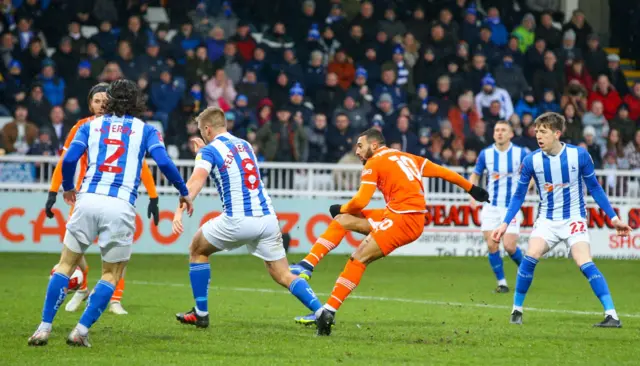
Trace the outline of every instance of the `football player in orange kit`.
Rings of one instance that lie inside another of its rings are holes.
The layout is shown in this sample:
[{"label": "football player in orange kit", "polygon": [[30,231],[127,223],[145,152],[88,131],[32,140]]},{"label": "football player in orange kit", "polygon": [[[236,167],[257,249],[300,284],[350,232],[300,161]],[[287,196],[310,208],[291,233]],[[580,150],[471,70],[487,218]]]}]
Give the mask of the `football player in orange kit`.
[{"label": "football player in orange kit", "polygon": [[[55,204],[58,191],[62,183],[62,160],[65,152],[73,140],[78,129],[86,123],[103,114],[103,108],[107,100],[106,92],[109,84],[105,83],[100,83],[92,87],[88,95],[89,107],[92,116],[86,118],[78,121],[69,132],[65,141],[63,151],[53,173],[50,186],[48,199],[46,203],[45,209],[47,217],[53,218],[54,214],[52,210],[54,204]],[[158,196],[153,176],[147,164],[143,161],[143,166],[141,172],[140,178],[142,182],[147,190],[150,200],[148,208],[148,217],[153,216],[154,222],[157,226],[159,218]],[[89,267],[84,257],[80,261],[79,266],[83,273],[84,280],[80,288],[66,305],[64,310],[72,312],[77,310],[82,302],[89,296],[89,292],[87,288],[87,277]],[[111,299],[110,304],[109,311],[119,315],[123,315],[128,314],[121,304],[121,299],[125,288],[124,277],[117,284],[116,289]],[[78,176],[77,189],[79,189],[84,177],[87,167],[87,159],[86,154],[80,160],[79,178]],[[72,207],[69,214],[69,218],[74,208]]]},{"label": "football player in orange kit", "polygon": [[[426,207],[422,177],[440,177],[463,188],[477,201],[488,202],[488,192],[481,188],[472,184],[457,173],[433,163],[424,158],[386,147],[382,133],[374,129],[369,129],[358,137],[356,155],[365,163],[362,173],[361,185],[357,194],[345,205],[333,205],[330,210],[335,222],[348,223],[348,227],[368,235],[351,256],[335,285],[328,301],[315,315],[318,335],[330,335],[336,312],[351,292],[355,289],[363,275],[367,265],[391,253],[397,248],[416,241],[422,235],[424,227]],[[363,209],[367,206],[377,187],[382,192],[386,203],[385,209],[367,211],[369,217],[376,217],[379,222],[374,227],[363,214]]]}]

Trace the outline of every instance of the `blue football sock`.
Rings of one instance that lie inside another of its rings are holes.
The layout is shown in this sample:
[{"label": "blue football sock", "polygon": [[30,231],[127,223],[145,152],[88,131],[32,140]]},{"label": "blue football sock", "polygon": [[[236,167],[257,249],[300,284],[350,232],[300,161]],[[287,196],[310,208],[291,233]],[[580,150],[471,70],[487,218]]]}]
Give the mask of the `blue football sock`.
[{"label": "blue football sock", "polygon": [[308,308],[312,311],[315,312],[323,306],[307,282],[302,278],[297,278],[292,281],[289,287],[290,292],[301,302]]},{"label": "blue football sock", "polygon": [[115,285],[112,284],[104,280],[100,280],[94,288],[90,296],[89,295],[87,306],[80,319],[79,323],[88,329],[95,323],[106,309],[115,290]]},{"label": "blue football sock", "polygon": [[51,277],[48,285],[42,313],[42,322],[48,323],[52,323],[57,311],[63,302],[66,296],[69,281],[69,277],[61,273],[56,272]]},{"label": "blue football sock", "polygon": [[190,263],[190,269],[189,273],[193,296],[196,303],[196,310],[197,310],[205,314],[198,314],[201,315],[206,315],[208,311],[208,293],[211,271],[209,263]]},{"label": "blue football sock", "polygon": [[503,267],[503,261],[499,250],[494,253],[489,253],[488,255],[488,259],[494,273],[498,281],[504,280],[505,278]]},{"label": "blue football sock", "polygon": [[514,306],[522,307],[527,293],[532,282],[535,268],[538,262],[538,260],[529,256],[525,256],[518,269],[517,274],[516,285],[514,297]]},{"label": "blue football sock", "polygon": [[613,302],[606,280],[602,274],[593,262],[587,262],[580,267],[583,274],[589,282],[594,293],[598,298],[603,306],[605,311],[615,310]]},{"label": "blue football sock", "polygon": [[523,257],[523,256],[522,252],[520,248],[516,246],[516,249],[514,253],[512,254],[510,254],[510,258],[519,266],[521,264]]}]

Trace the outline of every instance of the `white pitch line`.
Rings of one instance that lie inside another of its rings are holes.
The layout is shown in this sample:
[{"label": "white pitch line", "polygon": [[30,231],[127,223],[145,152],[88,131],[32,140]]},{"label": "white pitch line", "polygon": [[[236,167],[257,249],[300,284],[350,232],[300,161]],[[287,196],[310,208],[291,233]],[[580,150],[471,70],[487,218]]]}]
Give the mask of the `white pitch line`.
[{"label": "white pitch line", "polygon": [[[490,304],[468,303],[441,301],[417,299],[356,295],[350,295],[349,298],[372,301],[395,302],[420,304],[442,306],[453,306],[477,308],[483,308],[507,310],[511,310],[512,306]],[[598,315],[602,316],[603,312],[540,308],[525,307],[525,311],[531,311],[547,313],[555,313],[579,315]],[[280,294],[290,294],[289,292],[280,290],[257,288],[229,287],[224,287],[212,286],[211,289],[217,290],[243,292],[271,293]],[[132,284],[158,286],[187,287],[187,284],[138,281],[132,280],[126,282]],[[619,314],[620,317],[640,318],[640,314]],[[323,296],[328,296],[331,294],[325,293],[320,293],[316,292],[316,295]]]}]

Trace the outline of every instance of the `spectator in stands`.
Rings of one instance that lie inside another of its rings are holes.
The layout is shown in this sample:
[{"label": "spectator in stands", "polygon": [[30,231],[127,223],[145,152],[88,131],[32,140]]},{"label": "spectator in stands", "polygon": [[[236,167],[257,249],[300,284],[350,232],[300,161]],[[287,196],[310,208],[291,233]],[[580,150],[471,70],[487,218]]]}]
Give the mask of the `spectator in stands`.
[{"label": "spectator in stands", "polygon": [[200,136],[199,134],[197,122],[191,121],[186,124],[185,128],[185,132],[180,133],[184,137],[178,141],[179,157],[181,159],[186,159],[193,160],[196,154],[193,150],[193,145],[189,142],[191,138]]},{"label": "spectator in stands", "polygon": [[71,80],[75,76],[79,59],[78,54],[74,53],[72,47],[72,41],[70,37],[66,36],[61,39],[58,49],[52,56],[52,60],[56,66],[57,75],[65,80]]},{"label": "spectator in stands", "polygon": [[590,73],[593,79],[597,78],[601,74],[606,72],[608,62],[606,53],[601,46],[599,41],[599,37],[595,34],[590,34],[588,38],[587,44],[588,46],[585,50],[584,54],[585,62],[587,69]]},{"label": "spectator in stands", "polygon": [[369,110],[371,109],[371,104],[373,100],[373,96],[368,86],[368,73],[366,69],[359,67],[356,71],[356,77],[353,84],[351,90],[357,91],[359,98],[359,102]]},{"label": "spectator in stands", "polygon": [[107,20],[101,22],[99,28],[99,32],[94,35],[90,38],[90,42],[96,43],[101,51],[106,60],[110,60],[114,58],[116,54],[118,45],[118,37],[114,33],[111,22]]},{"label": "spectator in stands", "polygon": [[354,133],[359,133],[367,129],[369,124],[367,117],[368,112],[362,105],[358,105],[359,95],[356,90],[351,89],[347,93],[341,106],[337,108],[334,113],[334,120],[339,114],[343,114],[347,115]]},{"label": "spectator in stands", "polygon": [[489,146],[491,142],[486,136],[487,133],[486,128],[486,124],[481,120],[476,122],[472,130],[472,135],[465,136],[464,143],[465,150],[469,150],[474,151],[477,155],[484,149]]},{"label": "spectator in stands", "polygon": [[270,64],[266,60],[266,52],[262,46],[258,45],[254,50],[254,54],[253,59],[246,65],[245,69],[250,69],[255,71],[258,81],[262,82],[267,83],[271,82],[273,76]]},{"label": "spectator in stands", "polygon": [[625,159],[628,161],[630,169],[636,170],[640,169],[640,128],[635,133],[632,141],[629,142],[625,147],[624,154],[625,152]]},{"label": "spectator in stands", "polygon": [[[523,147],[532,151],[539,149],[537,141],[535,137],[535,127],[532,122],[527,125],[523,124],[523,134],[520,136],[513,139],[513,143]],[[526,117],[531,115],[525,114]]]},{"label": "spectator in stands", "polygon": [[24,155],[28,152],[31,145],[36,141],[38,134],[38,127],[27,120],[28,114],[27,108],[24,105],[18,104],[14,112],[14,120],[6,124],[2,129],[2,133],[0,133],[5,151],[8,154],[16,153],[14,154]]},{"label": "spectator in stands", "polygon": [[365,69],[366,73],[367,84],[371,86],[372,88],[376,85],[380,83],[381,79],[382,71],[381,65],[378,61],[377,56],[377,52],[375,46],[371,45],[366,48],[365,54],[365,60],[361,63],[359,68]]},{"label": "spectator in stands", "polygon": [[252,58],[255,49],[257,45],[257,43],[253,37],[250,32],[250,28],[248,23],[244,21],[239,21],[236,31],[236,34],[229,38],[229,41],[235,43],[238,49],[238,54],[243,64],[249,62]]},{"label": "spectator in stands", "polygon": [[490,7],[487,12],[487,16],[485,20],[485,24],[488,24],[491,29],[492,36],[491,37],[492,42],[499,47],[503,47],[507,42],[508,32],[505,26],[502,22],[500,16],[499,10],[495,7]]},{"label": "spectator in stands", "polygon": [[325,24],[331,26],[338,38],[343,39],[347,36],[348,25],[347,20],[344,15],[342,5],[339,3],[332,3],[328,16],[325,20]]},{"label": "spectator in stands", "polygon": [[[443,141],[443,153],[445,149],[450,149],[452,144],[456,137],[453,131],[451,123],[447,120],[443,120],[440,125],[440,129],[439,134]],[[449,159],[449,157],[445,158],[443,155],[442,159],[445,160]]]},{"label": "spectator in stands", "polygon": [[53,143],[51,138],[52,132],[50,128],[47,127],[39,129],[39,133],[38,138],[30,147],[26,155],[43,156],[56,156],[59,150]]},{"label": "spectator in stands", "polygon": [[195,50],[202,42],[201,38],[193,31],[193,25],[189,22],[184,22],[180,27],[180,31],[175,35],[171,41],[172,44],[172,48],[175,53],[175,58],[180,62],[184,62],[187,52]]},{"label": "spectator in stands", "polygon": [[46,59],[43,62],[42,73],[38,76],[38,80],[42,85],[45,97],[52,106],[56,106],[61,105],[64,100],[66,84],[65,81],[56,74],[55,63],[50,59]]},{"label": "spectator in stands", "polygon": [[212,23],[222,28],[224,33],[224,39],[227,39],[235,34],[236,29],[239,21],[237,17],[233,11],[231,5],[231,1],[224,1],[222,4],[222,8],[216,17],[214,18]]},{"label": "spectator in stands", "polygon": [[453,106],[456,96],[451,88],[451,80],[447,74],[440,76],[437,81],[436,89],[433,95],[436,98],[440,108],[444,111],[447,111]]},{"label": "spectator in stands", "polygon": [[520,52],[524,53],[534,42],[535,38],[535,31],[536,25],[534,15],[528,12],[523,18],[521,24],[511,33],[517,35],[520,40],[519,44]]},{"label": "spectator in stands", "polygon": [[388,6],[384,11],[383,19],[380,20],[378,24],[379,29],[385,33],[391,40],[398,35],[403,35],[407,30],[405,24],[397,19],[396,9],[392,6]]},{"label": "spectator in stands", "polygon": [[332,111],[341,104],[346,94],[344,90],[339,87],[338,82],[338,77],[335,73],[329,72],[326,77],[325,84],[316,94],[316,98],[315,109],[318,113],[322,113],[326,115],[331,115]]},{"label": "spectator in stands", "polygon": [[261,127],[266,123],[272,119],[273,103],[270,99],[264,98],[258,103],[257,112],[258,126]]},{"label": "spectator in stands", "polygon": [[477,9],[474,7],[468,7],[465,12],[464,21],[461,25],[461,40],[465,42],[470,45],[474,45],[478,43],[479,39],[480,29],[479,21],[477,17]]},{"label": "spectator in stands", "polygon": [[171,58],[175,59],[175,53],[173,49],[173,45],[167,40],[168,33],[170,29],[168,23],[159,23],[156,29],[155,34],[154,40],[158,43],[160,49],[159,53],[161,57],[165,58]]},{"label": "spectator in stands", "polygon": [[305,126],[310,124],[313,112],[305,103],[305,91],[300,83],[294,83],[294,84],[289,91],[289,100],[285,107],[293,114],[291,115],[295,117],[299,112]]},{"label": "spectator in stands", "polygon": [[511,53],[504,53],[502,60],[502,64],[495,69],[495,77],[496,83],[506,90],[510,96],[512,100],[517,100],[524,90],[528,89],[528,85],[522,69],[518,65],[514,64],[514,60]]},{"label": "spectator in stands", "polygon": [[403,57],[409,69],[413,71],[413,68],[417,62],[420,56],[420,52],[421,44],[416,38],[414,34],[410,31],[404,35],[402,45],[404,52]]},{"label": "spectator in stands", "polygon": [[41,40],[39,38],[35,38],[30,41],[28,48],[22,52],[19,58],[21,60],[23,67],[23,74],[29,82],[37,77],[40,72],[42,68],[42,64],[47,57]]},{"label": "spectator in stands", "polygon": [[327,157],[327,161],[331,163],[336,163],[343,156],[352,149],[352,147],[355,142],[355,136],[351,128],[349,119],[346,114],[340,114],[335,117],[334,126],[329,128],[327,134],[327,142],[328,148]]},{"label": "spectator in stands", "polygon": [[317,90],[321,88],[326,78],[326,74],[325,69],[323,65],[323,56],[321,52],[317,50],[311,52],[309,64],[306,69],[304,73],[304,84],[307,90],[308,95],[312,98],[314,98],[316,94]]},{"label": "spectator in stands", "polygon": [[527,88],[529,89],[524,90],[522,94],[522,98],[518,102],[515,108],[515,112],[521,119],[524,113],[529,113],[535,118],[540,114],[538,108],[532,88]]},{"label": "spectator in stands", "polygon": [[13,110],[18,103],[24,103],[27,96],[28,88],[28,84],[25,78],[22,74],[22,64],[17,59],[11,61],[8,65],[8,70],[9,72],[5,79],[5,83],[6,85],[4,93],[5,94],[4,103],[9,110]]},{"label": "spectator in stands", "polygon": [[640,82],[636,82],[633,87],[630,94],[628,94],[624,97],[623,101],[628,105],[629,109],[629,118],[634,121],[638,122],[640,118]]},{"label": "spectator in stands", "polygon": [[17,22],[17,27],[13,30],[14,35],[18,41],[19,49],[23,51],[27,49],[30,45],[33,40],[39,39],[43,45],[44,49],[46,44],[43,34],[33,29],[33,18],[28,16],[24,16],[19,18]]},{"label": "spectator in stands", "polygon": [[168,63],[164,57],[160,55],[160,47],[156,40],[152,38],[149,42],[146,47],[146,53],[141,55],[137,57],[136,62],[140,70],[142,70],[147,73],[148,77],[153,81],[159,80],[161,70],[169,67]]},{"label": "spectator in stands", "polygon": [[99,75],[98,80],[102,82],[107,82],[109,83],[122,78],[125,77],[122,72],[118,63],[116,62],[109,62],[105,67],[101,74]]},{"label": "spectator in stands", "polygon": [[229,113],[233,114],[235,122],[234,130],[234,134],[242,138],[246,138],[247,131],[252,128],[257,130],[258,126],[258,122],[256,116],[254,112],[248,105],[248,100],[247,96],[239,93],[236,99],[234,109]]},{"label": "spectator in stands", "polygon": [[607,74],[611,83],[616,91],[619,93],[620,97],[624,97],[629,93],[629,89],[627,84],[627,80],[623,72],[620,68],[620,57],[616,54],[611,54],[607,56],[608,63]]},{"label": "spectator in stands", "polygon": [[292,162],[302,161],[301,159],[306,156],[306,147],[307,143],[306,134],[303,126],[293,121],[291,112],[284,107],[277,108],[276,117],[273,121],[266,122],[257,132],[257,142],[267,161]]},{"label": "spectator in stands", "polygon": [[448,119],[451,123],[455,135],[463,139],[467,136],[470,136],[472,131],[477,123],[482,119],[478,112],[474,108],[474,97],[470,91],[459,96],[455,107],[450,109],[448,113]]},{"label": "spectator in stands", "polygon": [[590,112],[586,113],[583,117],[582,121],[584,126],[590,126],[594,128],[594,134],[595,142],[601,147],[601,151],[604,151],[606,139],[609,129],[608,121],[603,113],[603,103],[599,100],[594,100],[591,104],[591,108]]},{"label": "spectator in stands", "polygon": [[206,43],[208,51],[208,55],[209,59],[213,62],[217,61],[223,54],[226,42],[225,37],[224,30],[218,26],[214,26],[209,33]]},{"label": "spectator in stands", "polygon": [[129,79],[136,80],[144,71],[138,63],[134,57],[133,51],[129,42],[125,40],[121,40],[118,45],[118,53],[115,59],[125,77]]},{"label": "spectator in stands", "polygon": [[269,97],[273,102],[276,108],[278,108],[287,104],[289,99],[289,95],[292,84],[293,84],[286,73],[281,71],[276,78],[276,83],[272,84],[269,90]]},{"label": "spectator in stands", "polygon": [[322,38],[318,42],[319,47],[320,45],[320,50],[323,54],[323,65],[327,67],[329,60],[333,58],[338,49],[343,47],[342,43],[337,39],[333,28],[329,26],[325,26],[322,32]]},{"label": "spectator in stands", "polygon": [[328,152],[327,133],[327,117],[323,114],[314,114],[311,126],[305,127],[308,143],[308,155],[305,162],[316,163],[326,162],[326,156]]},{"label": "spectator in stands", "polygon": [[488,108],[493,101],[497,101],[500,102],[500,118],[507,119],[512,115],[514,111],[510,96],[506,90],[497,86],[494,78],[488,73],[482,80],[482,92],[478,93],[475,98],[476,109],[482,118],[484,114],[483,108]]},{"label": "spectator in stands", "polygon": [[31,90],[29,94],[29,98],[27,100],[26,106],[28,110],[29,119],[39,127],[45,126],[48,121],[49,113],[52,107],[50,103],[46,99],[44,96],[44,93],[42,85],[38,83],[34,83],[31,87]]},{"label": "spectator in stands", "polygon": [[130,45],[134,54],[143,54],[148,43],[149,39],[148,32],[142,27],[142,23],[140,17],[136,15],[131,15],[128,19],[127,24],[127,28],[123,30],[120,34],[119,41],[127,41]]},{"label": "spectator in stands", "polygon": [[160,69],[160,78],[156,81],[152,81],[150,100],[150,106],[154,113],[153,118],[161,122],[166,130],[168,129],[170,116],[178,106],[182,95],[184,93],[184,89],[174,78],[169,68]]},{"label": "spectator in stands", "polygon": [[346,49],[342,48],[336,52],[335,57],[333,61],[329,63],[327,72],[331,73],[335,73],[339,79],[338,83],[341,88],[346,91],[350,87],[353,82],[355,78],[355,69],[353,63],[347,58]]},{"label": "spectator in stands", "polygon": [[408,117],[401,115],[399,115],[396,121],[395,128],[390,135],[390,139],[394,141],[399,141],[401,145],[400,151],[411,153],[414,154],[418,151],[418,137],[414,132],[410,130],[410,121]]},{"label": "spectator in stands", "polygon": [[294,40],[298,46],[303,44],[308,31],[312,28],[312,25],[314,25],[319,34],[318,24],[318,20],[319,16],[316,11],[316,5],[314,0],[306,0],[302,2],[301,12],[294,20],[294,26],[291,30],[293,35]]},{"label": "spectator in stands", "polygon": [[573,79],[577,81],[588,90],[591,90],[593,85],[593,80],[590,74],[586,68],[583,59],[575,59],[572,63],[565,68],[566,83],[570,83]]},{"label": "spectator in stands", "polygon": [[512,34],[509,38],[507,45],[503,53],[510,53],[512,56],[515,64],[519,65],[523,69],[525,65],[524,53],[520,51],[520,41],[518,37]]},{"label": "spectator in stands", "polygon": [[459,40],[460,28],[456,20],[453,19],[453,15],[450,8],[445,7],[440,10],[438,22],[442,27],[445,33],[445,37],[447,38],[449,42],[453,44],[457,44]]},{"label": "spectator in stands", "polygon": [[405,104],[407,101],[407,96],[405,91],[400,87],[396,83],[396,73],[394,68],[384,68],[382,74],[381,83],[376,86],[373,93],[374,100],[378,100],[379,97],[383,94],[389,94],[393,99],[393,103],[395,109],[401,104]]},{"label": "spectator in stands", "polygon": [[483,121],[486,123],[487,131],[489,131],[487,137],[492,139],[492,132],[497,122],[505,119],[500,115],[501,109],[501,102],[497,100],[492,100],[489,107],[484,109],[483,116]]},{"label": "spectator in stands", "polygon": [[426,113],[429,98],[429,94],[428,87],[424,84],[419,84],[413,100],[410,105],[410,110],[413,115],[417,117],[422,114]]},{"label": "spectator in stands", "polygon": [[619,106],[622,102],[619,94],[610,83],[607,75],[600,75],[597,80],[596,84],[589,95],[589,105],[592,105],[595,100],[598,100],[602,102],[604,109],[604,116],[607,120],[611,120],[615,115]]},{"label": "spectator in stands", "polygon": [[90,64],[91,76],[92,78],[97,79],[100,74],[106,66],[106,61],[101,57],[99,48],[97,44],[93,41],[89,41],[87,44],[87,51],[85,59]]},{"label": "spectator in stands", "polygon": [[237,53],[237,48],[235,44],[231,42],[227,42],[224,46],[223,53],[214,63],[213,68],[217,70],[221,68],[224,69],[225,73],[234,85],[238,84],[241,81],[243,73],[240,59]]},{"label": "spectator in stands", "polygon": [[562,95],[564,88],[564,77],[563,66],[558,64],[556,56],[553,51],[546,51],[544,55],[544,67],[536,72],[533,79],[533,85],[534,91],[538,100],[542,100],[544,96],[544,92],[548,89],[553,91],[558,96]]},{"label": "spectator in stands", "polygon": [[576,35],[576,44],[579,48],[583,49],[587,49],[587,44],[588,36],[593,33],[593,29],[586,20],[583,11],[579,9],[575,9],[573,13],[571,20],[563,26],[563,32],[566,32],[568,30],[573,30]]},{"label": "spectator in stands", "polygon": [[561,45],[561,39],[562,35],[561,31],[553,26],[553,19],[551,13],[546,11],[541,14],[540,20],[540,24],[536,28],[535,34],[537,38],[543,38],[550,49],[558,49]]},{"label": "spectator in stands", "polygon": [[64,108],[64,120],[65,128],[71,129],[76,122],[83,118],[86,114],[82,110],[79,103],[78,99],[74,97],[70,97],[65,101]]},{"label": "spectator in stands", "polygon": [[207,36],[213,27],[214,24],[217,24],[214,18],[207,13],[207,4],[204,2],[199,2],[195,9],[189,12],[188,15],[194,28],[194,30],[199,36],[203,38]]},{"label": "spectator in stands", "polygon": [[596,129],[592,126],[585,126],[583,133],[584,141],[589,154],[593,161],[595,169],[602,169],[602,150],[601,145],[597,143],[596,136]]},{"label": "spectator in stands", "polygon": [[491,39],[491,28],[487,23],[481,26],[478,42],[473,46],[473,51],[476,53],[482,53],[487,58],[487,63],[493,66],[499,63],[501,50],[497,45],[495,45]]},{"label": "spectator in stands", "polygon": [[81,24],[77,21],[72,21],[68,27],[68,37],[71,38],[72,49],[74,54],[78,55],[85,54],[86,52],[87,39],[82,35],[81,30]]},{"label": "spectator in stands", "polygon": [[543,98],[542,102],[540,104],[539,109],[541,113],[550,112],[560,113],[561,109],[560,105],[559,105],[556,100],[555,94],[552,90],[548,89],[544,91]]},{"label": "spectator in stands", "polygon": [[268,96],[268,92],[265,83],[258,81],[255,71],[251,69],[246,69],[244,76],[241,82],[236,86],[236,90],[238,94],[245,95],[248,99],[248,106],[250,109],[255,111],[257,107],[259,102]]},{"label": "spectator in stands", "polygon": [[232,81],[227,78],[224,69],[219,69],[215,71],[215,76],[210,79],[205,85],[206,101],[209,106],[218,106],[226,111],[232,106],[237,94]]},{"label": "spectator in stands", "polygon": [[379,30],[376,35],[375,40],[373,44],[376,50],[377,60],[382,63],[384,63],[390,60],[392,56],[394,46],[390,40],[387,34],[383,30]]},{"label": "spectator in stands", "polygon": [[564,108],[563,113],[564,118],[565,116],[565,130],[562,136],[570,143],[576,145],[582,140],[583,132],[583,125],[581,119],[577,114],[575,106],[572,104],[567,104]]},{"label": "spectator in stands", "polygon": [[576,109],[577,116],[581,117],[588,111],[588,107],[587,98],[588,94],[587,89],[576,80],[571,80],[565,89],[565,92],[561,99],[560,107],[563,108],[568,104],[573,104]]},{"label": "spectator in stands", "polygon": [[445,31],[443,27],[440,23],[435,23],[431,29],[430,36],[427,42],[433,50],[434,54],[438,60],[446,59],[447,57],[452,55],[455,51],[456,44],[452,38],[450,39],[445,36]]},{"label": "spectator in stands", "polygon": [[545,63],[544,59],[547,49],[546,41],[542,38],[537,38],[534,43],[533,47],[530,47],[525,54],[525,65],[524,69],[526,78],[527,76],[527,80],[531,85],[533,82],[534,76],[538,71],[543,69]]},{"label": "spectator in stands", "polygon": [[285,49],[283,54],[284,58],[283,62],[280,66],[280,70],[288,75],[290,80],[293,82],[300,82],[300,83],[304,81],[304,71],[302,66],[299,62],[293,49]]},{"label": "spectator in stands", "polygon": [[20,51],[18,47],[16,47],[16,41],[13,36],[10,32],[6,32],[1,35],[0,40],[0,65],[7,67],[9,67],[10,62],[16,59],[19,55]]},{"label": "spectator in stands", "polygon": [[281,22],[276,22],[271,31],[264,34],[260,43],[264,48],[266,52],[266,58],[269,63],[279,63],[281,62],[284,49],[288,49],[293,48],[294,44],[293,39],[287,34],[285,25]]},{"label": "spectator in stands", "polygon": [[[617,165],[617,167],[624,169],[628,169],[628,164],[625,158],[623,141],[621,138],[621,132],[615,128],[611,128],[608,133],[606,145],[606,151],[605,155],[612,154],[614,155]],[[632,132],[631,139],[633,136]]]},{"label": "spectator in stands", "polygon": [[361,3],[360,8],[360,12],[352,19],[351,24],[352,25],[356,24],[360,25],[364,32],[364,38],[369,41],[372,41],[375,37],[378,27],[378,23],[374,16],[374,9],[373,5],[371,1],[366,0]]},{"label": "spectator in stands", "polygon": [[486,62],[486,56],[482,53],[475,53],[473,56],[470,70],[466,73],[465,78],[467,82],[466,87],[471,90],[476,94],[480,92],[482,88],[482,80],[489,72],[489,68]]},{"label": "spectator in stands", "polygon": [[48,128],[53,132],[51,135],[52,143],[56,149],[61,149],[63,146],[67,135],[70,129],[70,125],[68,123],[65,127],[65,116],[63,108],[60,106],[54,106],[50,112],[48,124],[43,127]]},{"label": "spectator in stands", "polygon": [[636,121],[629,118],[629,107],[623,102],[619,107],[616,115],[613,119],[609,121],[609,126],[612,130],[615,129],[620,132],[622,143],[626,144],[633,139],[633,136],[637,127]]}]

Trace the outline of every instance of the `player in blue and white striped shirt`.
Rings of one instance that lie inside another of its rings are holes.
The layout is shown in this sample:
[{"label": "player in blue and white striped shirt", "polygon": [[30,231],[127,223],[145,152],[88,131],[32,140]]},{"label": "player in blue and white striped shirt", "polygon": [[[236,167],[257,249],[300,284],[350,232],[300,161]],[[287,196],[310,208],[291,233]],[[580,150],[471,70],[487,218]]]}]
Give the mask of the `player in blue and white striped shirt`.
[{"label": "player in blue and white striped shirt", "polygon": [[[209,325],[208,308],[208,289],[210,277],[209,256],[216,252],[246,246],[250,253],[264,260],[270,274],[275,281],[285,287],[307,307],[315,313],[322,305],[306,281],[290,272],[283,244],[279,223],[270,199],[261,179],[254,151],[248,142],[232,135],[226,129],[225,113],[217,107],[209,107],[197,117],[198,125],[204,141],[196,139],[194,143],[200,150],[196,157],[195,168],[187,184],[192,200],[199,193],[209,177],[213,180],[222,201],[222,214],[204,224],[195,235],[190,246],[190,279],[196,306],[189,312],[176,314],[177,321],[205,329]],[[183,208],[179,207],[176,211],[173,223],[174,232],[179,233],[183,232],[182,219]]]},{"label": "player in blue and white striped shirt", "polygon": [[587,151],[583,148],[561,143],[560,138],[564,129],[564,118],[557,113],[547,112],[538,117],[535,122],[536,136],[540,149],[526,156],[521,168],[521,174],[518,186],[509,206],[507,214],[502,224],[491,235],[497,242],[507,230],[508,224],[515,216],[524,201],[529,181],[533,178],[540,194],[540,203],[537,220],[530,238],[527,254],[518,269],[511,323],[522,324],[523,302],[533,279],[534,271],[540,257],[560,243],[567,245],[570,249],[572,257],[590,284],[595,294],[599,299],[605,311],[605,320],[594,325],[600,327],[621,327],[606,280],[593,262],[590,254],[589,237],[587,232],[586,209],[583,182],[600,208],[609,216],[619,236],[629,236],[631,228],[620,220],[613,209],[595,176],[593,161]]},{"label": "player in blue and white striped shirt", "polygon": [[[487,188],[490,198],[490,203],[483,206],[481,213],[481,230],[488,247],[488,259],[498,282],[496,293],[505,293],[509,291],[504,273],[502,257],[500,251],[499,242],[491,240],[491,233],[501,224],[504,219],[518,180],[520,165],[526,155],[526,150],[519,146],[512,144],[513,130],[510,124],[505,121],[498,121],[495,126],[493,135],[495,143],[480,152],[475,168],[470,178],[471,184],[477,184],[483,174],[487,171]],[[522,253],[517,244],[522,216],[520,212],[510,223],[503,241],[504,248],[514,262],[519,266],[522,259]],[[476,205],[474,200],[471,205]]]},{"label": "player in blue and white striped shirt", "polygon": [[[107,89],[107,102],[105,114],[80,127],[63,160],[62,171],[65,203],[76,206],[67,224],[60,262],[50,280],[45,299],[41,323],[36,331],[28,340],[29,345],[38,346],[47,344],[53,320],[66,295],[70,276],[87,250],[96,238],[102,257],[102,277],[88,298],[88,304],[78,323],[67,338],[67,345],[91,347],[88,338],[88,330],[99,318],[107,306],[131,256],[135,224],[135,206],[143,158],[147,152],[157,163],[159,168],[180,193],[180,200],[191,214],[193,209],[187,188],[179,172],[167,154],[160,134],[151,126],[132,116],[141,111],[138,86],[130,80],[116,80]],[[76,202],[74,178],[77,162],[86,151],[88,159],[87,170]]]}]

